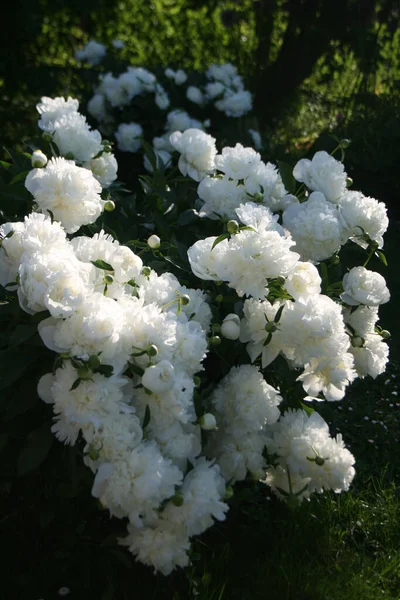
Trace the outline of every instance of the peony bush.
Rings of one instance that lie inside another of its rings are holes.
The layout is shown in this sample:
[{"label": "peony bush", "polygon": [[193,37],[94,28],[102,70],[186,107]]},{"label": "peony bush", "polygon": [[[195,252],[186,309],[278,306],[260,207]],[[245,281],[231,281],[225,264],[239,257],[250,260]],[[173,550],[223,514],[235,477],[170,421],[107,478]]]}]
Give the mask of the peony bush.
[{"label": "peony bush", "polygon": [[[116,181],[118,165],[109,142],[89,126],[75,99],[43,98],[37,106],[42,139],[22,160],[27,169],[20,170],[21,161],[4,164],[7,190],[20,202],[2,202],[0,273],[4,310],[19,305],[17,318],[39,333],[38,341],[54,359],[52,372],[42,372],[37,384],[38,396],[53,410],[52,432],[61,443],[77,446],[93,475],[92,494],[110,515],[127,521],[127,535],[119,541],[139,560],[166,575],[190,562],[190,540],[226,517],[235,482],[256,479],[293,507],[316,493],[348,491],[355,474],[355,459],[340,435],[332,438],[327,424],[316,410],[319,402],[340,402],[354,379],[382,374],[388,359],[387,331],[378,326],[380,305],[390,300],[384,277],[369,268],[372,260],[384,261],[383,235],[389,225],[384,204],[351,190],[343,163],[324,152],[317,152],[311,160],[300,160],[289,177],[272,164],[263,162],[258,150],[241,145],[218,147],[216,139],[193,125],[164,137],[179,155],[178,167],[169,167],[148,145],[146,157],[152,172],[140,177],[140,187],[134,195]],[[126,144],[136,138],[133,127],[119,133]],[[166,75],[182,84],[183,74]],[[146,75],[141,81],[154,87],[154,81]],[[37,352],[34,344],[25,348],[27,353]],[[138,74],[125,78],[132,84]]]}]

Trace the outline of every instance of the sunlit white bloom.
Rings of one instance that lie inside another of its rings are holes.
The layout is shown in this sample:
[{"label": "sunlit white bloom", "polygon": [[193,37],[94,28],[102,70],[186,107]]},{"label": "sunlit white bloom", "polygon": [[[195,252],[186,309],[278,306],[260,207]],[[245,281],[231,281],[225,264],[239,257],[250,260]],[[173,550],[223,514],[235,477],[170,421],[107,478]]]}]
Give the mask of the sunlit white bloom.
[{"label": "sunlit white bloom", "polygon": [[117,177],[118,165],[114,155],[111,153],[103,152],[101,156],[83,164],[84,167],[91,170],[94,176],[104,189],[108,188],[114,182]]},{"label": "sunlit white bloom", "polygon": [[[251,195],[258,194],[262,194],[262,203],[274,211],[286,210],[288,204],[287,193],[280,174],[275,165],[271,163],[266,163],[260,162],[255,168],[251,170],[244,183],[247,193]],[[290,203],[294,202],[290,198]]]},{"label": "sunlit white bloom", "polygon": [[358,377],[363,378],[369,375],[375,379],[376,377],[384,372],[389,358],[389,349],[388,344],[384,342],[378,334],[374,333],[368,333],[363,335],[363,345],[360,347],[355,347],[351,346],[349,350],[352,354],[354,358],[354,364]]},{"label": "sunlit white bloom", "polygon": [[345,227],[349,230],[351,239],[366,249],[368,243],[361,238],[366,235],[371,240],[377,243],[379,248],[383,248],[383,236],[387,229],[389,223],[385,204],[369,197],[364,196],[361,192],[353,191],[347,191],[342,197],[339,202],[339,212]]},{"label": "sunlit white bloom", "polygon": [[32,193],[39,208],[42,212],[51,211],[55,219],[60,222],[68,233],[74,233],[83,225],[94,223],[103,210],[104,202],[100,197],[101,186],[87,169],[76,166],[73,161],[68,161],[63,158],[52,158],[45,168],[31,170],[25,181],[25,187]]},{"label": "sunlit white bloom", "polygon": [[223,321],[221,325],[221,335],[227,339],[234,340],[238,339],[240,335],[240,318],[235,314],[233,313],[226,316]]},{"label": "sunlit white bloom", "polygon": [[214,161],[217,152],[214,138],[200,130],[191,128],[182,133],[177,131],[171,134],[170,138],[170,142],[174,148],[180,152],[179,164],[178,165],[180,170],[183,175],[188,175],[196,181],[200,181],[208,174],[213,172],[215,166]]},{"label": "sunlit white bloom", "polygon": [[245,225],[250,227],[256,231],[260,232],[268,230],[278,232],[282,235],[285,235],[285,231],[278,223],[278,216],[273,214],[270,209],[265,206],[257,204],[253,202],[246,202],[235,209],[235,212],[240,221]]},{"label": "sunlit white bloom", "polygon": [[390,294],[383,276],[376,272],[370,271],[363,267],[354,267],[343,277],[343,285],[344,291],[340,296],[343,302],[349,305],[354,306],[361,304],[371,306],[376,306],[388,302],[390,298]]},{"label": "sunlit white bloom", "polygon": [[317,269],[314,265],[308,262],[303,262],[299,261],[293,268],[288,275],[285,282],[285,287],[288,292],[293,298],[298,299],[299,297],[310,296],[321,293],[321,279]]},{"label": "sunlit white bloom", "polygon": [[66,157],[71,154],[76,161],[83,162],[87,162],[99,154],[103,148],[101,142],[101,134],[96,130],[91,130],[84,116],[78,113],[74,113],[60,118],[55,124],[55,131],[53,135],[53,139],[62,155]]},{"label": "sunlit white bloom", "polygon": [[313,157],[311,161],[308,159],[302,159],[294,166],[293,174],[296,180],[303,183],[311,190],[321,192],[329,202],[337,203],[346,191],[346,181],[347,175],[341,162],[336,160],[325,151],[318,151]]},{"label": "sunlit white bloom", "polygon": [[41,97],[41,102],[36,105],[37,110],[40,115],[40,119],[38,123],[39,128],[44,131],[53,132],[55,128],[55,123],[61,119],[61,118],[78,112],[79,104],[78,100],[69,97],[66,101],[64,97],[49,98],[51,97]]},{"label": "sunlit white bloom", "polygon": [[350,326],[354,331],[355,335],[363,337],[368,333],[373,333],[376,324],[379,318],[378,313],[378,306],[366,306],[360,305],[355,309],[343,308],[343,314],[344,322]]},{"label": "sunlit white bloom", "polygon": [[244,179],[260,164],[261,160],[260,154],[251,148],[244,148],[241,144],[237,143],[235,147],[227,147],[223,148],[222,153],[215,157],[215,164],[218,170],[219,170],[226,174],[230,179],[240,180]]},{"label": "sunlit white bloom", "polygon": [[148,367],[145,371],[142,377],[142,383],[145,388],[155,393],[166,392],[170,390],[174,386],[175,376],[175,370],[173,365],[168,361],[161,361],[155,365]]},{"label": "sunlit white bloom", "polygon": [[[283,348],[283,344],[280,333],[279,322],[275,323],[278,311],[284,306],[279,300],[272,304],[268,300],[260,301],[252,298],[245,300],[243,308],[244,318],[241,322],[240,342],[248,342],[246,348],[252,362],[261,354],[262,358],[262,367],[264,368],[270,364],[278,355]],[[281,314],[286,309],[282,308]]]},{"label": "sunlit white bloom", "polygon": [[205,216],[215,220],[221,217],[229,220],[236,218],[235,210],[241,203],[246,201],[246,195],[243,186],[225,176],[224,178],[205,177],[200,183],[198,187],[198,195],[204,203],[199,213],[201,217]]},{"label": "sunlit white bloom", "polygon": [[283,214],[283,224],[290,232],[296,243],[296,249],[300,254],[303,261],[319,262],[328,258],[338,251],[340,247],[346,240],[348,236],[343,230],[339,217],[338,209],[331,203],[326,200],[322,194],[318,192],[314,192],[309,196],[308,200],[300,204],[293,204],[288,207]]},{"label": "sunlit white bloom", "polygon": [[219,243],[213,248],[213,245],[217,237],[210,237],[198,241],[188,249],[188,257],[192,271],[199,279],[218,281],[220,278],[218,274],[224,265],[228,250],[228,242],[226,239]]}]

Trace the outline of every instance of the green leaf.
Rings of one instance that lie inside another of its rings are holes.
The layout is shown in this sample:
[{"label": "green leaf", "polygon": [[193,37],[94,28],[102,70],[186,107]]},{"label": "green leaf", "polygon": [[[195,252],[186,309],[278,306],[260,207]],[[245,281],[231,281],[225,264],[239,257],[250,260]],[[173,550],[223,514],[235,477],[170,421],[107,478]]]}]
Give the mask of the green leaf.
[{"label": "green leaf", "polygon": [[0,390],[5,389],[19,379],[26,369],[39,359],[37,352],[30,349],[24,349],[23,353],[20,349],[16,349],[15,348],[8,350],[0,351]]},{"label": "green leaf", "polygon": [[144,373],[144,369],[143,369],[137,365],[134,364],[130,362],[128,362],[128,365],[131,372],[140,376],[142,376]]},{"label": "green leaf", "polygon": [[308,416],[311,416],[312,413],[316,411],[312,408],[313,407],[308,406],[302,402],[300,400],[300,405],[302,409],[306,412]]},{"label": "green leaf", "polygon": [[105,365],[101,365],[94,371],[97,373],[99,373],[106,377],[111,377],[113,373],[113,366],[104,364]]},{"label": "green leaf", "polygon": [[37,330],[37,326],[30,324],[19,324],[16,328],[12,333],[9,340],[9,346],[14,347],[18,346],[26,341],[36,334]]},{"label": "green leaf", "polygon": [[213,250],[215,246],[222,242],[225,239],[229,237],[229,235],[228,233],[224,233],[222,234],[216,238],[212,246],[211,250]]},{"label": "green leaf", "polygon": [[113,266],[106,262],[100,259],[99,259],[95,261],[91,261],[92,264],[96,267],[103,270],[110,271],[114,271],[114,270]]},{"label": "green leaf", "polygon": [[295,195],[296,185],[296,181],[293,175],[293,167],[287,163],[283,161],[277,161],[280,174],[284,185],[288,192]]},{"label": "green leaf", "polygon": [[73,391],[73,390],[77,389],[77,388],[79,385],[81,381],[80,377],[79,379],[78,377],[73,383],[69,391]]},{"label": "green leaf", "polygon": [[384,253],[380,251],[378,251],[377,250],[376,255],[384,265],[385,266],[387,267],[388,265],[386,257]]},{"label": "green leaf", "polygon": [[151,417],[151,413],[149,405],[146,405],[146,407],[143,421],[142,425],[142,429],[147,429],[145,428],[149,425]]},{"label": "green leaf", "polygon": [[17,468],[18,475],[21,476],[26,474],[36,469],[44,462],[48,455],[53,444],[54,438],[50,428],[50,425],[47,421],[45,424],[30,433],[27,438],[18,459]]},{"label": "green leaf", "polygon": [[279,323],[284,307],[285,309],[285,304],[282,304],[278,310],[274,318],[274,323]]},{"label": "green leaf", "polygon": [[29,170],[20,173],[13,178],[10,183],[10,185],[14,185],[13,184],[26,178],[26,177],[30,171]]}]

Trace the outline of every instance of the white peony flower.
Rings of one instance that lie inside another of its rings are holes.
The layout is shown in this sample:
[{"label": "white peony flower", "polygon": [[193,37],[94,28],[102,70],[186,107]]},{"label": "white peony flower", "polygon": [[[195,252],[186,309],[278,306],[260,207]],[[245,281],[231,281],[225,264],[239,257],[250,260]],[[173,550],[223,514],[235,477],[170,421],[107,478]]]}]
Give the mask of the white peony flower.
[{"label": "white peony flower", "polygon": [[313,157],[311,161],[307,159],[301,159],[295,166],[293,170],[293,175],[297,181],[302,182],[311,190],[321,192],[329,202],[337,203],[346,191],[346,183],[347,175],[341,162],[336,160],[325,151],[319,151]]},{"label": "white peony flower", "polygon": [[364,196],[361,192],[353,191],[347,191],[342,197],[339,202],[339,212],[344,225],[348,230],[351,239],[365,249],[368,245],[366,241],[361,238],[365,235],[371,240],[377,243],[379,248],[383,248],[383,236],[387,229],[389,223],[385,204],[369,197]]},{"label": "white peony flower", "polygon": [[290,232],[296,243],[296,249],[300,254],[303,261],[319,262],[328,258],[338,251],[348,237],[341,224],[338,210],[332,203],[328,202],[320,192],[314,192],[309,196],[308,200],[300,204],[293,204],[288,207],[283,214],[283,224]]},{"label": "white peony flower", "polygon": [[341,300],[345,303],[351,306],[355,306],[361,304],[371,306],[376,306],[388,302],[391,297],[384,278],[378,273],[370,271],[363,267],[354,267],[343,277],[343,287],[344,291],[340,296]]},{"label": "white peony flower", "polygon": [[142,383],[145,388],[155,393],[166,392],[173,388],[175,380],[175,370],[173,365],[168,361],[161,361],[155,365],[148,367],[145,371],[142,377]]},{"label": "white peony flower", "polygon": [[187,87],[186,96],[190,101],[199,105],[202,105],[204,101],[204,97],[202,92],[198,87],[192,86]]},{"label": "white peony flower", "polygon": [[301,297],[311,296],[316,294],[320,294],[321,290],[321,279],[317,268],[312,264],[308,262],[303,262],[299,261],[293,268],[288,275],[285,282],[285,287],[288,292],[293,298],[297,299]]},{"label": "white peony flower", "polygon": [[250,91],[243,90],[236,92],[232,90],[227,90],[223,98],[216,101],[215,106],[217,109],[223,112],[229,117],[240,117],[248,113],[252,108],[252,97]]},{"label": "white peony flower", "polygon": [[252,362],[261,354],[262,356],[262,368],[268,366],[278,355],[282,349],[283,345],[280,332],[279,323],[275,323],[276,314],[286,303],[282,304],[279,300],[272,304],[266,300],[262,302],[253,298],[245,300],[243,308],[244,318],[241,322],[240,342],[248,342],[246,348]]},{"label": "white peony flower", "polygon": [[112,153],[103,152],[101,156],[84,163],[83,167],[91,170],[96,180],[99,182],[103,189],[107,188],[117,179],[118,164],[115,157]]},{"label": "white peony flower", "polygon": [[75,52],[75,58],[80,61],[85,61],[89,64],[93,66],[99,64],[107,53],[106,48],[104,45],[94,40],[90,40],[83,48]]},{"label": "white peony flower", "polygon": [[218,274],[225,264],[228,251],[228,242],[226,239],[219,243],[213,248],[212,247],[217,237],[210,237],[198,241],[188,249],[188,258],[193,273],[201,279],[206,280],[218,281],[220,278]]},{"label": "white peony flower", "polygon": [[38,125],[40,129],[44,131],[53,132],[55,128],[55,123],[60,120],[60,119],[69,115],[78,113],[79,104],[78,100],[69,97],[66,101],[64,97],[49,98],[51,97],[42,97],[41,102],[36,105],[37,111],[41,116]]},{"label": "white peony flower", "polygon": [[241,203],[246,201],[246,194],[243,186],[225,176],[224,178],[206,177],[200,182],[198,189],[198,194],[200,198],[204,203],[199,213],[201,217],[207,217],[213,219],[224,218],[229,220],[236,218],[235,210]]},{"label": "white peony flower", "polygon": [[173,147],[181,153],[178,166],[183,175],[187,175],[196,181],[200,181],[208,174],[213,172],[215,167],[214,160],[217,153],[214,138],[200,130],[191,128],[182,133],[178,131],[172,133],[169,139]]},{"label": "white peony flower", "polygon": [[139,138],[143,135],[143,131],[142,126],[136,123],[132,122],[128,124],[126,123],[121,123],[118,128],[115,134],[115,137],[117,141],[119,150],[126,152],[136,152],[141,146],[141,142]]},{"label": "white peony flower", "polygon": [[261,162],[260,154],[251,148],[246,148],[239,144],[238,142],[234,148],[228,147],[223,148],[222,153],[215,157],[215,164],[218,170],[222,171],[229,179],[239,180],[246,179],[250,174]]},{"label": "white peony flower", "polygon": [[60,118],[55,124],[55,130],[53,135],[53,139],[62,155],[66,157],[72,154],[74,160],[81,162],[85,162],[89,161],[100,153],[103,150],[101,134],[96,130],[91,130],[84,116],[78,113],[73,113]]},{"label": "white peony flower", "polygon": [[374,333],[368,333],[363,335],[363,345],[360,347],[355,347],[351,346],[349,350],[354,358],[354,364],[358,377],[363,378],[369,375],[374,379],[385,371],[386,366],[389,359],[389,348],[387,343],[383,342],[380,336]]},{"label": "white peony flower", "polygon": [[89,114],[97,120],[101,121],[105,120],[106,114],[105,101],[104,94],[96,93],[89,101],[87,107]]},{"label": "white peony flower", "polygon": [[90,171],[75,165],[73,161],[68,161],[63,158],[52,158],[45,168],[31,170],[25,181],[25,187],[32,193],[41,212],[51,211],[55,219],[60,222],[68,233],[74,233],[83,225],[94,223],[103,210],[104,202],[100,197],[101,187]]}]

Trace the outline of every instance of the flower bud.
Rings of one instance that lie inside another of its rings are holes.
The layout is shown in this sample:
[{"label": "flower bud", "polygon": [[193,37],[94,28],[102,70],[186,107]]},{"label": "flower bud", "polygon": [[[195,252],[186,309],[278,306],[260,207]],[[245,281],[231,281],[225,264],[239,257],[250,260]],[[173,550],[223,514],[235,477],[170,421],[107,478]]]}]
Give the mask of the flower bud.
[{"label": "flower bud", "polygon": [[350,145],[352,140],[345,138],[340,141],[340,146],[344,149],[348,148]]},{"label": "flower bud", "polygon": [[146,352],[149,357],[155,357],[158,353],[158,349],[156,345],[153,344],[148,347]]},{"label": "flower bud", "polygon": [[323,466],[325,462],[325,460],[324,458],[320,456],[316,456],[315,461],[315,463],[319,466]]},{"label": "flower bud", "polygon": [[239,225],[237,221],[235,220],[229,220],[227,224],[227,229],[228,233],[233,234],[237,234],[239,231]]},{"label": "flower bud", "polygon": [[351,339],[351,345],[354,347],[363,347],[365,340],[360,336],[353,336]]},{"label": "flower bud", "polygon": [[178,492],[172,497],[171,501],[172,503],[173,504],[178,507],[182,506],[184,503],[184,497],[182,493]]},{"label": "flower bud", "polygon": [[347,188],[351,187],[353,183],[353,179],[351,177],[347,177],[346,180],[346,186]]},{"label": "flower bud", "polygon": [[210,413],[206,413],[199,419],[199,423],[202,429],[208,431],[215,430],[216,428],[217,423],[214,415]]},{"label": "flower bud", "polygon": [[159,248],[161,240],[160,239],[157,235],[153,234],[148,238],[147,243],[150,248],[155,249]]},{"label": "flower bud", "polygon": [[47,164],[48,160],[45,154],[40,150],[35,150],[32,155],[31,159],[31,163],[34,168],[39,168],[43,167]]},{"label": "flower bud", "polygon": [[256,192],[253,197],[253,199],[255,203],[259,203],[262,202],[264,197],[262,193]]},{"label": "flower bud", "polygon": [[339,264],[340,262],[340,257],[336,254],[332,256],[330,260],[331,264],[335,266]]},{"label": "flower bud", "polygon": [[273,322],[267,322],[264,328],[266,332],[270,333],[274,333],[277,329],[278,328],[277,325]]},{"label": "flower bud", "polygon": [[93,355],[89,357],[88,363],[90,368],[92,369],[96,369],[100,367],[101,363],[101,361],[98,355]]},{"label": "flower bud", "polygon": [[180,296],[180,303],[184,306],[188,305],[190,301],[190,296],[188,294],[184,294]]},{"label": "flower bud", "polygon": [[113,276],[108,274],[104,276],[103,281],[106,285],[110,285],[114,282],[114,278]]},{"label": "flower bud", "polygon": [[112,212],[115,208],[115,203],[111,200],[106,201],[106,202],[104,206],[104,210],[108,212]]},{"label": "flower bud", "polygon": [[175,371],[173,366],[168,360],[163,360],[156,364],[147,368],[142,377],[142,383],[144,387],[155,393],[166,392],[170,390],[174,386],[175,380]]},{"label": "flower bud", "polygon": [[52,134],[51,134],[48,132],[44,132],[42,135],[43,140],[48,143],[52,141]]},{"label": "flower bud", "polygon": [[228,339],[233,340],[238,340],[240,333],[240,319],[235,315],[237,317],[237,321],[235,320],[228,319],[229,315],[224,320],[221,326],[221,332],[222,336]]},{"label": "flower bud", "polygon": [[232,498],[234,493],[233,488],[232,486],[226,486],[224,498],[222,499],[227,500],[228,500]]},{"label": "flower bud", "polygon": [[218,294],[215,299],[215,300],[217,303],[221,303],[223,300],[223,296],[222,294]]},{"label": "flower bud", "polygon": [[387,330],[382,330],[380,333],[381,337],[384,339],[390,339],[391,337],[391,333]]},{"label": "flower bud", "polygon": [[208,341],[210,345],[216,346],[220,344],[221,344],[222,339],[218,336],[211,336]]},{"label": "flower bud", "polygon": [[151,273],[151,268],[147,266],[143,267],[141,272],[143,276],[149,277]]},{"label": "flower bud", "polygon": [[89,380],[92,376],[92,372],[89,368],[85,367],[82,367],[77,370],[77,372],[78,378],[82,380]]}]

